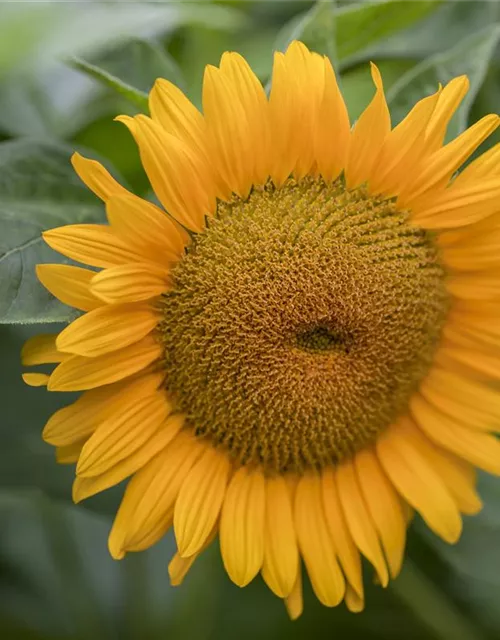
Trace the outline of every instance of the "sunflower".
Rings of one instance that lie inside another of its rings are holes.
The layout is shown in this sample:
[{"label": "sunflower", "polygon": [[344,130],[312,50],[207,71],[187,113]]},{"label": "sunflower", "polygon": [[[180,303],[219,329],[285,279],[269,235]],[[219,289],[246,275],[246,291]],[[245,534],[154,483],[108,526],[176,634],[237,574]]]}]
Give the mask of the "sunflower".
[{"label": "sunflower", "polygon": [[203,114],[169,81],[158,79],[149,97],[150,116],[118,117],[135,138],[143,165],[161,207],[126,191],[99,163],[75,154],[72,163],[83,182],[105,202],[108,224],[75,224],[46,231],[43,238],[55,251],[92,269],[66,264],[39,264],[37,277],[59,300],[83,312],[57,335],[40,335],[26,342],[22,355],[24,365],[58,364],[51,374],[27,373],[24,381],[56,391],[84,391],[77,401],[53,414],[42,435],[55,448],[60,463],[77,463],[73,495],[76,503],[130,477],[108,541],[114,559],[152,546],[173,526],[178,550],[168,567],[172,584],[180,584],[197,556],[218,536],[223,563],[231,580],[243,587],[259,573],[295,619],[302,611],[302,562],[318,599],[328,607],[344,602],[351,612],[363,609],[362,556],[371,564],[382,587],[401,570],[408,526],[415,510],[438,536],[452,544],[461,536],[462,514],[475,514],[482,506],[475,489],[475,467],[500,475],[500,444],[492,433],[499,425],[498,362],[500,335],[496,318],[500,309],[500,145],[456,172],[499,124],[499,117],[490,114],[445,145],[446,127],[468,89],[467,77],[458,77],[417,103],[393,129],[378,67],[370,66],[376,93],[352,127],[330,61],[294,41],[284,53],[275,53],[270,98],[244,59],[236,53],[224,53],[219,67],[207,66],[203,86]]}]

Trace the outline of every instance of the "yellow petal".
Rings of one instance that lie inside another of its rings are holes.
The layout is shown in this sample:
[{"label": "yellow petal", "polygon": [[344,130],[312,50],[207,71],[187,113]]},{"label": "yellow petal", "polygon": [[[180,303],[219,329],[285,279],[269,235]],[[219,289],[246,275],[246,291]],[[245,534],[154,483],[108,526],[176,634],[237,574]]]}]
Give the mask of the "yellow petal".
[{"label": "yellow petal", "polygon": [[143,263],[133,263],[135,264],[121,265],[103,270],[94,276],[91,282],[91,292],[106,303],[137,302],[150,299],[166,292],[171,286],[167,269],[153,264]]},{"label": "yellow petal", "polygon": [[384,551],[391,577],[396,578],[401,569],[404,554],[406,538],[406,522],[402,511],[399,497],[394,488],[382,469],[374,451],[369,447],[355,454],[354,461],[360,487],[367,506],[379,535]]},{"label": "yellow petal", "polygon": [[93,358],[88,358],[81,356],[72,356],[59,365],[51,375],[48,387],[49,391],[79,391],[93,388],[121,380],[142,370],[162,355],[162,346],[150,336],[147,336],[140,341],[118,351],[109,353]]},{"label": "yellow petal", "polygon": [[285,605],[289,616],[291,620],[296,620],[302,614],[303,610],[302,576],[301,569],[299,568],[294,586],[292,592],[285,599]]},{"label": "yellow petal", "polygon": [[285,53],[275,52],[274,60],[269,108],[271,126],[273,158],[271,168],[271,176],[275,184],[280,187],[293,170],[298,179],[311,170],[314,161],[315,131],[324,90],[325,76],[325,63],[322,57],[309,51],[301,42],[293,41]]},{"label": "yellow petal", "polygon": [[500,177],[483,179],[473,184],[454,183],[447,188],[437,193],[432,193],[424,199],[413,201],[412,206],[412,219],[420,226],[427,229],[446,229],[467,226],[482,220],[495,213],[499,208],[498,202],[500,195]]},{"label": "yellow petal", "polygon": [[136,246],[140,246],[145,256],[161,265],[168,265],[177,262],[184,252],[184,247],[189,241],[189,236],[164,212],[153,204],[130,194],[126,196],[122,195],[112,197],[108,201],[106,207],[107,216],[113,231],[125,241],[129,241]]},{"label": "yellow petal", "polygon": [[404,429],[405,437],[411,440],[412,444],[431,464],[456,502],[461,512],[469,515],[477,513],[482,507],[482,501],[475,490],[476,476],[474,468],[468,463],[454,455],[433,444],[411,420],[399,425],[399,429]]},{"label": "yellow petal", "polygon": [[125,194],[129,193],[123,186],[119,184],[99,162],[85,158],[78,153],[74,153],[71,160],[73,167],[78,175],[85,184],[90,189],[100,198],[105,201],[112,195],[121,193]]},{"label": "yellow petal", "polygon": [[300,479],[300,475],[293,473],[288,472],[283,476],[292,502],[292,506],[294,504],[296,491]]},{"label": "yellow petal", "polygon": [[[442,146],[449,122],[463,99],[469,88],[469,82],[466,76],[461,76],[451,80],[441,91],[435,108],[430,118],[424,133],[423,138],[424,145],[421,151],[418,166],[412,168],[411,172],[408,174],[403,191],[409,193],[422,172],[425,171],[430,159]],[[408,206],[400,190],[398,202],[399,206]]]},{"label": "yellow petal", "polygon": [[174,441],[136,473],[128,484],[109,537],[109,549],[113,558],[122,559],[126,552],[145,549],[159,540],[171,526],[175,501],[183,481],[189,473],[192,466],[204,449],[192,436],[181,431]]},{"label": "yellow petal", "polygon": [[500,355],[500,340],[499,336],[479,328],[469,327],[465,327],[457,322],[453,323],[448,322],[443,329],[442,335],[446,342],[456,347],[463,347],[466,349],[476,349],[487,352],[494,356]]},{"label": "yellow petal", "polygon": [[195,154],[189,147],[173,135],[166,133],[164,129],[146,116],[140,115],[133,118],[122,116],[116,118],[128,127],[138,144],[142,163],[157,197],[168,212],[183,225],[197,232],[203,231],[205,215],[213,215],[215,208],[215,197],[210,172],[200,157]]},{"label": "yellow petal", "polygon": [[387,586],[389,579],[389,574],[372,519],[369,513],[363,498],[353,463],[349,461],[338,466],[336,472],[336,483],[342,508],[351,534],[357,546],[361,552],[371,563],[375,568],[382,586]]},{"label": "yellow petal", "polygon": [[179,586],[183,581],[194,562],[200,554],[198,553],[186,558],[181,556],[177,551],[168,565],[168,570],[171,586]]},{"label": "yellow petal", "polygon": [[272,178],[276,186],[281,186],[287,179],[291,173],[297,159],[297,154],[293,144],[292,124],[295,116],[295,108],[293,90],[285,60],[285,55],[280,52],[275,52],[273,66],[270,99],[270,115],[273,157],[270,172]]},{"label": "yellow petal", "polygon": [[420,395],[415,395],[412,399],[410,407],[416,422],[429,438],[447,450],[452,452],[484,470],[496,475],[500,475],[500,442],[494,436],[469,429],[455,420],[450,418],[429,403]]},{"label": "yellow petal", "polygon": [[[496,229],[491,227],[485,229],[484,233],[478,232],[468,233],[466,232],[477,227],[480,225],[474,224],[461,232],[454,232],[461,237],[455,241],[450,243],[447,238],[442,243],[442,236],[448,234],[440,234],[440,244],[442,252],[442,258],[444,263],[453,270],[474,272],[487,270],[491,269],[496,272],[500,271],[500,256],[498,250],[500,243],[500,229]],[[488,218],[482,222],[489,222]]]},{"label": "yellow petal", "polygon": [[235,88],[227,76],[214,66],[206,65],[203,83],[203,109],[207,126],[207,135],[210,155],[214,160],[215,167],[224,183],[228,185],[231,191],[243,198],[247,197],[252,183],[253,171],[253,159],[251,155],[251,141],[248,135],[248,127],[244,109],[238,98]]},{"label": "yellow petal", "polygon": [[216,525],[199,553],[196,553],[188,557],[182,557],[177,551],[168,565],[168,570],[171,586],[177,586],[181,584],[194,562],[200,554],[202,552],[212,543],[216,536],[218,529]]},{"label": "yellow petal", "polygon": [[132,395],[137,400],[154,393],[159,387],[163,379],[163,375],[150,373],[131,381],[127,380],[88,391],[82,394],[77,401],[55,412],[48,421],[43,431],[43,439],[48,443],[59,446],[69,445],[84,438],[88,438],[108,415],[113,415],[115,411],[119,410],[124,400]]},{"label": "yellow petal", "polygon": [[76,319],[58,335],[56,343],[59,350],[65,352],[88,357],[95,357],[124,348],[139,341],[152,331],[157,325],[159,321],[159,314],[147,303],[125,303],[105,306],[90,312]]},{"label": "yellow petal", "polygon": [[482,431],[491,431],[500,429],[500,393],[493,389],[489,389],[476,382],[447,371],[435,368],[422,383],[419,391],[426,400],[449,417],[465,424],[470,428]]},{"label": "yellow petal", "polygon": [[171,410],[171,406],[161,389],[153,395],[138,400],[133,396],[129,397],[115,413],[109,416],[97,429],[84,446],[79,460],[76,472],[80,477],[93,477],[103,474],[134,453],[148,442],[162,426]]},{"label": "yellow petal", "polygon": [[442,146],[448,124],[469,89],[469,82],[467,76],[460,76],[453,79],[445,86],[440,95],[435,109],[425,131],[425,144],[428,156]]},{"label": "yellow petal", "polygon": [[319,600],[326,606],[335,606],[341,602],[345,592],[345,581],[337,561],[334,544],[327,527],[323,509],[320,476],[315,473],[305,473],[300,479],[297,487],[295,499],[295,524],[300,551],[306,565],[314,592]]},{"label": "yellow petal", "polygon": [[40,334],[27,340],[24,344],[21,351],[21,363],[25,366],[32,366],[41,364],[62,362],[66,355],[57,350],[56,345],[57,334]]},{"label": "yellow petal", "polygon": [[103,401],[102,393],[98,393],[97,397],[94,395],[100,390],[94,390],[85,393],[74,403],[57,411],[51,416],[46,425],[43,432],[43,439],[49,443],[58,446],[66,446],[72,443],[90,435],[94,431],[97,426],[99,418],[103,410]]},{"label": "yellow petal", "polygon": [[449,343],[443,342],[435,357],[435,361],[439,366],[453,370],[472,373],[483,380],[497,380],[500,376],[499,359],[496,353],[490,354],[484,351],[469,349]]},{"label": "yellow petal", "polygon": [[73,464],[77,462],[78,458],[83,447],[85,443],[85,440],[80,440],[80,441],[64,446],[56,448],[56,459],[59,464]]},{"label": "yellow petal", "polygon": [[371,102],[361,115],[352,130],[348,157],[345,169],[346,183],[348,188],[353,188],[371,179],[375,162],[390,131],[390,116],[385,97],[381,75],[377,67],[372,62],[371,67],[372,78],[376,88],[375,94]]},{"label": "yellow petal", "polygon": [[498,298],[500,294],[500,271],[494,270],[490,270],[486,272],[474,273],[456,273],[449,276],[446,283],[449,291],[458,298],[466,300],[489,300]]},{"label": "yellow petal", "polygon": [[95,297],[90,290],[90,282],[96,271],[94,271],[70,265],[58,264],[40,264],[36,266],[36,273],[38,278],[45,288],[65,304],[83,311],[90,311],[97,308],[102,305],[102,301]]},{"label": "yellow petal", "polygon": [[[452,247],[466,247],[470,246],[479,248],[483,246],[484,242],[487,246],[490,242],[497,244],[500,240],[500,227],[499,222],[496,216],[491,216],[473,223],[465,228],[460,228],[456,230],[447,230],[439,235],[437,239],[439,246],[445,248]],[[460,188],[468,186],[473,183],[466,182],[458,183]],[[480,178],[477,182],[483,185],[487,183]],[[455,179],[451,186],[457,185],[457,180]],[[498,179],[493,176],[488,176],[489,179],[493,178]]]},{"label": "yellow petal", "polygon": [[361,597],[363,596],[363,585],[361,559],[359,551],[355,544],[346,522],[339,499],[338,490],[336,484],[335,473],[333,468],[325,468],[322,472],[323,505],[327,524],[337,552],[338,558],[347,580]]},{"label": "yellow petal", "polygon": [[262,566],[264,554],[264,521],[266,504],[265,481],[261,470],[250,471],[245,467],[241,467],[233,476],[229,483],[221,512],[220,527],[220,542],[222,558],[227,572],[232,581],[240,587],[246,586],[257,574]]},{"label": "yellow petal", "polygon": [[[268,102],[262,85],[244,58],[236,52],[227,52],[222,55],[220,66],[220,71],[227,79],[241,110],[240,115],[244,116],[234,123],[240,133],[244,148],[233,150],[233,155],[236,154],[237,161],[241,162],[243,154],[247,152],[249,156],[245,157],[250,183],[265,184],[269,175],[270,130]],[[209,135],[213,126],[217,127],[221,119],[226,127],[228,122],[223,120],[222,114],[214,114],[216,121],[212,120],[206,113],[207,126]],[[234,106],[230,113],[234,116],[237,116]],[[237,158],[238,151],[242,154]]]},{"label": "yellow petal", "polygon": [[462,522],[456,503],[431,465],[399,430],[397,424],[380,436],[376,444],[377,454],[381,463],[389,477],[398,491],[419,513],[433,531],[447,542],[452,543],[456,542],[461,534]]},{"label": "yellow petal", "polygon": [[231,466],[227,455],[209,446],[195,465],[181,487],[175,507],[174,518],[174,529],[178,548],[181,556],[189,556],[201,549],[214,525],[219,515],[224,499]]},{"label": "yellow petal", "polygon": [[296,160],[293,170],[294,177],[299,180],[311,171],[315,161],[315,151],[316,129],[320,114],[320,110],[325,88],[325,70],[327,58],[309,51],[303,43],[295,41],[290,44],[285,54],[285,61],[288,66],[290,75],[289,79],[293,84],[295,90],[293,95],[294,109],[293,118],[291,122]]},{"label": "yellow petal", "polygon": [[339,89],[333,68],[329,60],[325,57],[324,62],[325,74],[324,91],[315,128],[314,153],[318,166],[319,171],[326,181],[331,181],[337,178],[344,167],[349,149],[350,133],[350,124],[347,109],[342,95]]},{"label": "yellow petal", "polygon": [[491,347],[498,348],[500,339],[500,326],[494,323],[496,318],[480,318],[464,313],[450,313],[449,318],[452,322],[448,322],[446,326],[452,328],[454,332],[466,336],[468,340],[472,340],[476,343],[482,343]]},{"label": "yellow petal", "polygon": [[149,105],[152,119],[163,127],[167,133],[171,134],[190,145],[195,150],[207,157],[206,144],[206,128],[203,116],[179,88],[167,80],[160,78],[155,83],[149,95]]},{"label": "yellow petal", "polygon": [[406,117],[391,131],[384,141],[379,155],[373,167],[369,186],[372,193],[382,193],[393,196],[398,194],[411,175],[425,148],[426,143],[424,133],[440,96],[440,91],[421,100],[414,106]]},{"label": "yellow petal", "polygon": [[299,556],[293,518],[292,506],[290,493],[285,480],[280,476],[273,476],[266,479],[266,523],[264,543],[264,561],[262,575],[271,590],[278,596],[283,598],[290,595],[296,581],[299,568]]},{"label": "yellow petal", "polygon": [[213,161],[209,155],[206,123],[203,116],[181,91],[172,83],[163,79],[157,79],[149,97],[149,105],[153,120],[157,122],[169,133],[181,140],[203,159],[204,164],[210,169],[213,177],[216,197],[226,200],[230,198],[231,191],[218,174],[216,168],[211,165]]},{"label": "yellow petal", "polygon": [[180,414],[175,414],[167,418],[164,424],[159,427],[145,443],[125,458],[117,461],[113,466],[98,475],[92,476],[77,476],[73,484],[73,501],[77,503],[110,487],[116,485],[143,467],[169,444],[178,433],[184,422],[184,417]]},{"label": "yellow petal", "polygon": [[144,262],[144,256],[138,251],[124,243],[107,225],[87,224],[76,224],[56,228],[43,232],[43,238],[52,249],[76,261],[96,267],[108,267],[131,262]]},{"label": "yellow petal", "polygon": [[23,373],[22,376],[23,381],[28,385],[34,387],[46,386],[49,380],[49,376],[44,373]]},{"label": "yellow petal", "polygon": [[483,301],[459,300],[454,301],[453,308],[458,312],[467,314],[481,320],[495,320],[500,310],[500,299],[498,300]]},{"label": "yellow petal", "polygon": [[462,185],[471,184],[478,180],[498,176],[500,173],[500,143],[498,143],[481,155],[472,162],[455,178],[454,183]]},{"label": "yellow petal", "polygon": [[461,248],[456,251],[443,251],[442,256],[444,264],[452,270],[473,272],[494,270],[492,271],[498,272],[500,265],[500,255],[497,251],[498,244],[492,245],[486,244],[485,248]]},{"label": "yellow petal", "polygon": [[402,498],[401,505],[402,509],[405,519],[407,526],[409,526],[413,520],[415,513],[414,509],[403,499]]},{"label": "yellow petal", "polygon": [[345,597],[345,603],[349,611],[353,613],[358,613],[364,610],[364,598],[357,593],[350,585],[347,585]]},{"label": "yellow petal", "polygon": [[398,200],[400,206],[412,208],[416,199],[424,193],[437,186],[444,186],[453,174],[485,139],[497,128],[500,122],[500,118],[495,115],[489,115],[484,117],[452,141],[426,159],[420,169],[415,171],[415,178],[403,191]]}]

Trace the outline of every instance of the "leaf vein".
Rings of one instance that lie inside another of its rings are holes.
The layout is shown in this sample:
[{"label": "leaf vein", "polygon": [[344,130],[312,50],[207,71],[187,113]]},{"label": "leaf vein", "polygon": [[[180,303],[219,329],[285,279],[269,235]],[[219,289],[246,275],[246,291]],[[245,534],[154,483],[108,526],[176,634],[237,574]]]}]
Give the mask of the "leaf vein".
[{"label": "leaf vein", "polygon": [[13,248],[9,250],[0,256],[0,263],[12,255],[18,252],[22,253],[26,249],[31,246],[37,243],[42,241],[42,236],[36,236],[38,237],[32,238],[21,245]]}]

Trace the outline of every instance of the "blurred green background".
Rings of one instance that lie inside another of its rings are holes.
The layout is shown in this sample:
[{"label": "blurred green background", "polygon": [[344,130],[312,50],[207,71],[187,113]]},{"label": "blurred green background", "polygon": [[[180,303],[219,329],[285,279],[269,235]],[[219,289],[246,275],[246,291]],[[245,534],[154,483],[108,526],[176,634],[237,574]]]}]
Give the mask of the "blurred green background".
[{"label": "blurred green background", "polygon": [[282,603],[265,588],[260,578],[241,591],[224,575],[216,545],[199,560],[181,588],[170,588],[166,568],[175,545],[169,536],[152,550],[115,563],[107,553],[107,536],[121,487],[76,507],[71,505],[72,467],[56,466],[52,449],[39,437],[46,420],[68,398],[23,386],[18,352],[25,338],[41,331],[55,331],[72,316],[70,310],[50,298],[34,279],[34,264],[61,259],[39,241],[42,229],[74,222],[103,220],[103,208],[74,175],[68,161],[73,149],[103,160],[111,170],[138,193],[147,195],[148,185],[129,134],[112,117],[140,111],[156,76],[174,80],[199,106],[204,65],[217,63],[223,50],[236,50],[245,55],[264,84],[269,80],[273,49],[283,49],[293,37],[330,56],[339,74],[352,119],[357,117],[373,93],[367,61],[375,60],[382,70],[394,123],[418,100],[455,75],[467,73],[472,87],[449,130],[453,136],[486,113],[497,112],[500,101],[500,3],[477,0],[457,2],[420,1],[336,2],[207,0],[203,2],[5,2],[0,4],[0,397],[0,639],[5,640],[165,640],[288,639],[322,638],[483,640],[500,638],[500,482],[482,474],[479,481],[486,508],[477,518],[466,518],[464,536],[455,547],[446,546],[430,534],[417,518],[412,526],[403,574],[386,591],[371,583],[367,574],[367,608],[362,614],[349,614],[342,605],[332,611],[318,605],[306,584],[305,613],[296,623],[289,622]]}]

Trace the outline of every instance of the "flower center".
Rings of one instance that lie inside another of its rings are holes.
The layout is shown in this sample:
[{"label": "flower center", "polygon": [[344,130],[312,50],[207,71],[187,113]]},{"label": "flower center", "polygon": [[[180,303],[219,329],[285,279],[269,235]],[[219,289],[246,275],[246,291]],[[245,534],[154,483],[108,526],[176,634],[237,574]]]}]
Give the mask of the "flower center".
[{"label": "flower center", "polygon": [[430,366],[448,306],[443,272],[434,243],[428,233],[409,225],[407,212],[397,210],[393,201],[370,197],[364,188],[347,191],[341,178],[331,185],[309,177],[298,181],[290,180],[278,189],[271,184],[254,189],[246,201],[238,199],[218,205],[217,215],[194,240],[188,252],[173,270],[174,287],[162,300],[163,319],[160,326],[167,390],[196,433],[225,448],[238,462],[262,464],[270,473],[336,464],[374,440],[376,436],[406,410],[409,398]]},{"label": "flower center", "polygon": [[310,352],[334,350],[347,352],[349,339],[347,335],[343,335],[334,329],[319,325],[301,332],[297,332],[296,341],[298,347]]}]

